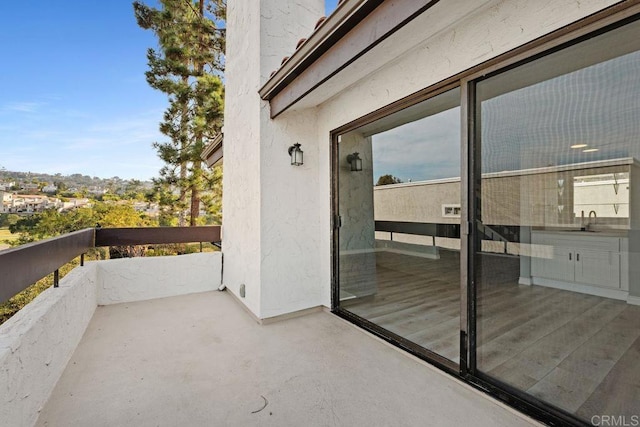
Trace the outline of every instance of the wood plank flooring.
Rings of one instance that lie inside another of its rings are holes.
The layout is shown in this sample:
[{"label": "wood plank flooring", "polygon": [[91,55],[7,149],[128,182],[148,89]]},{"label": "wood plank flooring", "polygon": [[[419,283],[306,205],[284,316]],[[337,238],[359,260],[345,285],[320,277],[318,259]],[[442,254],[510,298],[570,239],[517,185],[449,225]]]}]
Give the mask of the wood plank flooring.
[{"label": "wood plank flooring", "polygon": [[[478,260],[478,366],[480,370],[552,404],[588,420],[594,415],[606,414],[631,416],[640,414],[640,306],[629,305],[625,302],[595,296],[538,286],[518,285],[519,258],[484,254]],[[367,296],[341,301],[342,307],[455,362],[459,360],[460,265],[458,252],[442,250],[437,260],[386,252],[375,253],[375,268],[371,260],[372,254],[367,254],[367,279],[358,281],[359,289],[369,289]],[[341,265],[356,265],[363,255],[341,256]],[[340,277],[347,290],[350,280],[359,280],[355,275]]]}]

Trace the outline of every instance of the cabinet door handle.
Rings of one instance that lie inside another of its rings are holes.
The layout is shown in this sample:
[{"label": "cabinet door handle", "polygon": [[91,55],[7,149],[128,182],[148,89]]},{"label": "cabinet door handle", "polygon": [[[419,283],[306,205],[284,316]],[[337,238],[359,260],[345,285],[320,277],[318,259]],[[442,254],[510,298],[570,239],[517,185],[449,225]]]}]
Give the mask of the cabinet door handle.
[{"label": "cabinet door handle", "polygon": [[576,255],[576,261],[580,262],[578,261],[580,261],[579,257],[579,253],[577,254]]},{"label": "cabinet door handle", "polygon": [[573,254],[569,253],[569,258],[570,262],[572,259],[572,255]]}]

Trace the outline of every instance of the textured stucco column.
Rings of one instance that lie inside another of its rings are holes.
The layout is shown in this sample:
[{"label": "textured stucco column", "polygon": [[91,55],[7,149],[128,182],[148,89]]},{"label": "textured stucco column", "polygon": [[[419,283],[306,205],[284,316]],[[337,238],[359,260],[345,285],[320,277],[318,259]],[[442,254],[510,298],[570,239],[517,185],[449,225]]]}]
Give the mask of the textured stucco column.
[{"label": "textured stucco column", "polygon": [[[317,196],[317,139],[310,137],[315,134],[316,120],[291,116],[271,121],[268,102],[260,100],[258,90],[267,80],[271,72],[279,67],[283,57],[291,55],[299,39],[309,35],[320,16],[324,15],[324,2],[320,0],[285,1],[281,0],[230,0],[228,4],[226,81],[223,221],[224,284],[258,317],[263,318],[320,305],[319,293],[307,285],[318,277],[316,264],[311,257],[319,257],[313,241],[318,239],[317,214],[313,201]],[[306,163],[300,167],[290,166],[287,148],[296,142],[302,143]],[[240,286],[244,285],[244,297],[240,296]]]}]

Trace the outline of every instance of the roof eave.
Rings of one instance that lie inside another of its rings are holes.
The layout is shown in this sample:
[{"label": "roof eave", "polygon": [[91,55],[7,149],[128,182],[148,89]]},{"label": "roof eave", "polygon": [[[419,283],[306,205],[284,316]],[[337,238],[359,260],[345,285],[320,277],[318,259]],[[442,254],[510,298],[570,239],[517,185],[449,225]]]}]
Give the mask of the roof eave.
[{"label": "roof eave", "polygon": [[206,163],[208,167],[213,167],[221,161],[223,156],[223,133],[221,132],[216,135],[216,136],[211,143],[206,146],[203,150],[201,154],[201,159]]},{"label": "roof eave", "polygon": [[337,8],[309,37],[267,81],[259,90],[260,97],[264,100],[269,100],[282,90],[298,75],[333,45],[333,39],[342,37],[383,1],[381,0],[345,0],[339,4]]}]

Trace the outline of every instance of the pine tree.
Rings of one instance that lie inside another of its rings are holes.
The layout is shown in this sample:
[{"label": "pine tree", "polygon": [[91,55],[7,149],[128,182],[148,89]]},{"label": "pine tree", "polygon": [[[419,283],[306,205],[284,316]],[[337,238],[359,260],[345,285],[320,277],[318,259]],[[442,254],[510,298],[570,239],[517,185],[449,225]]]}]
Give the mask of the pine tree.
[{"label": "pine tree", "polygon": [[[162,189],[160,199],[166,201],[165,211],[178,212],[179,225],[185,225],[187,210],[189,214],[189,225],[196,225],[202,201],[208,211],[212,209],[213,197],[208,197],[208,191],[220,192],[221,180],[218,173],[202,168],[201,154],[205,146],[221,130],[223,110],[223,85],[220,77],[223,70],[225,34],[223,27],[227,4],[222,0],[160,0],[160,9],[153,8],[139,2],[132,3],[139,27],[153,31],[158,39],[159,50],[149,49],[147,56],[149,68],[145,75],[150,86],[168,95],[169,103],[159,129],[170,141],[156,142],[154,146],[165,165],[160,172],[160,177],[155,183],[158,190]],[[179,192],[173,199],[167,197],[175,187]]]}]

